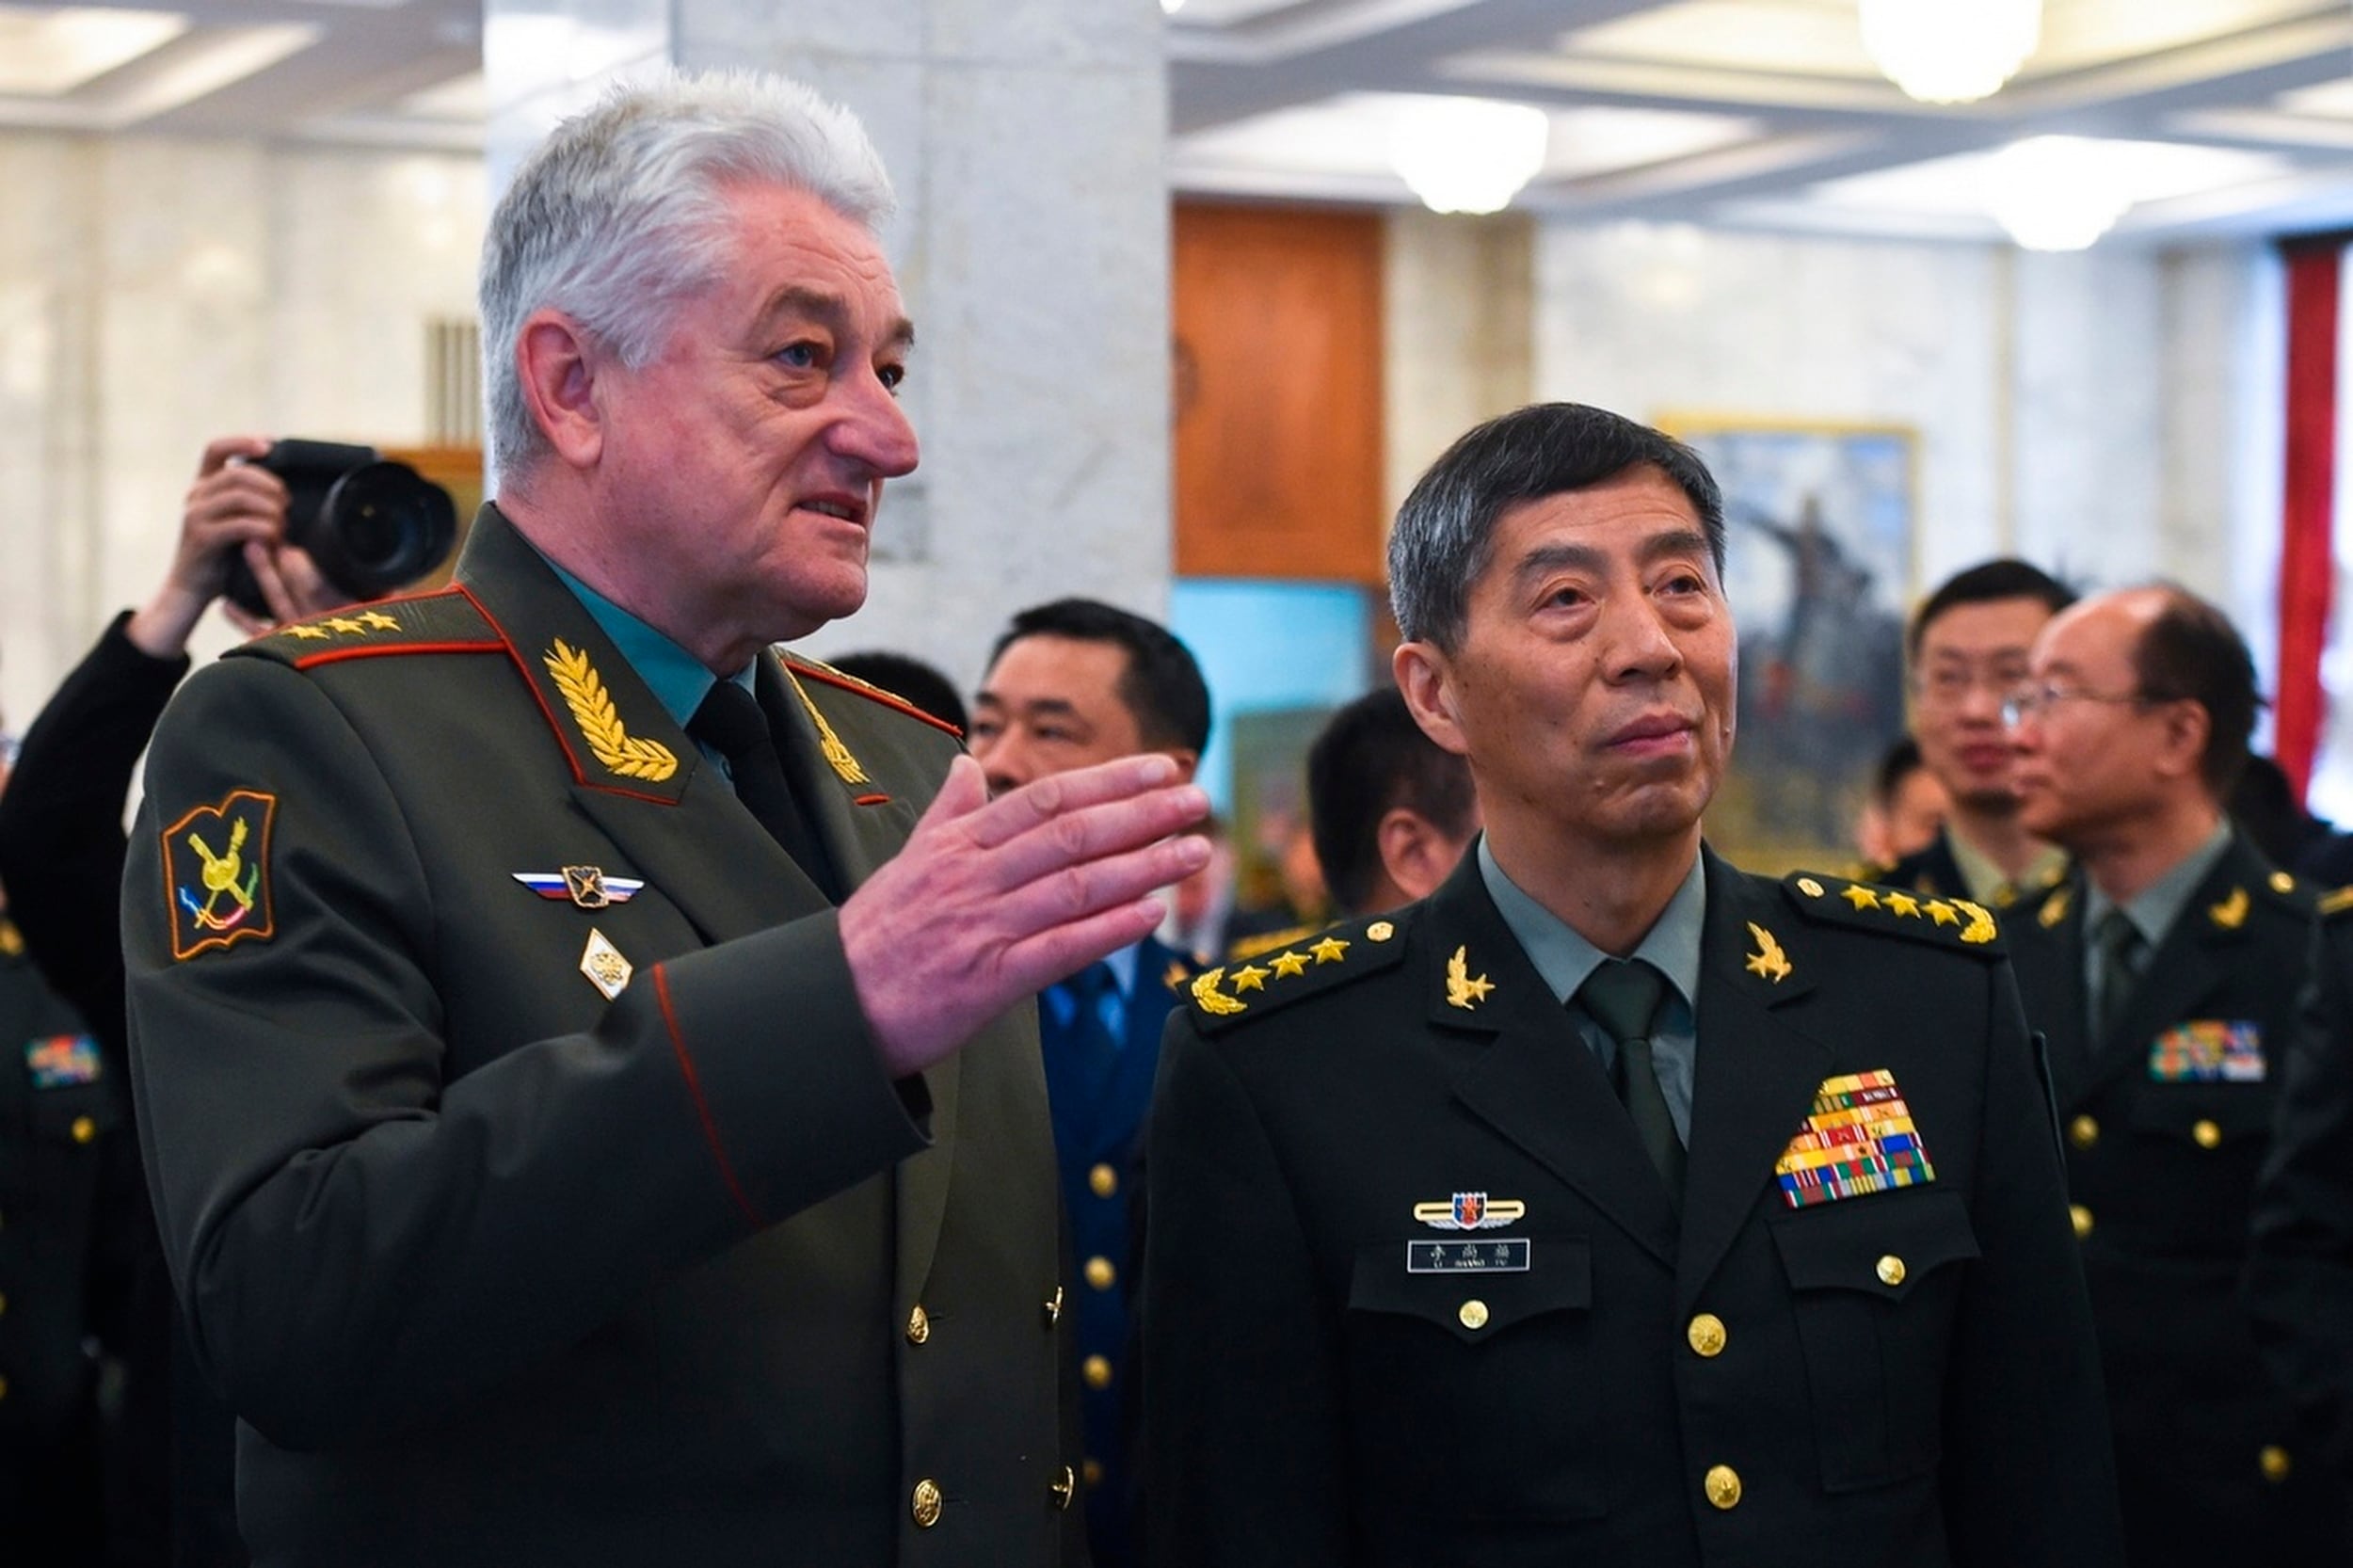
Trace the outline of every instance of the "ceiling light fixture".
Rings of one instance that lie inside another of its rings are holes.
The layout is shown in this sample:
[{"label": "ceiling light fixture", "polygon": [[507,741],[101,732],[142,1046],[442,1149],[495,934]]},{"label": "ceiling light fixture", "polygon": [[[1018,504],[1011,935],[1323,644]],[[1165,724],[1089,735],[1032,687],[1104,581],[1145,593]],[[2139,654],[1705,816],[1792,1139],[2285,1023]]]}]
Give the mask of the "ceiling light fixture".
[{"label": "ceiling light fixture", "polygon": [[1489,214],[1501,210],[1544,167],[1550,128],[1548,117],[1536,107],[1469,98],[1423,97],[1406,105],[1392,123],[1389,144],[1391,165],[1423,203],[1436,213]]},{"label": "ceiling light fixture", "polygon": [[1933,104],[1966,103],[1993,95],[2018,71],[2039,45],[2041,22],[2042,0],[1860,0],[1859,12],[1863,46],[1874,63],[1909,97]]},{"label": "ceiling light fixture", "polygon": [[1987,203],[1993,216],[2022,248],[2049,251],[2079,250],[2090,247],[2122,216],[2137,198],[2112,146],[2089,138],[2044,135],[2010,144],[1993,156],[1986,166]]}]

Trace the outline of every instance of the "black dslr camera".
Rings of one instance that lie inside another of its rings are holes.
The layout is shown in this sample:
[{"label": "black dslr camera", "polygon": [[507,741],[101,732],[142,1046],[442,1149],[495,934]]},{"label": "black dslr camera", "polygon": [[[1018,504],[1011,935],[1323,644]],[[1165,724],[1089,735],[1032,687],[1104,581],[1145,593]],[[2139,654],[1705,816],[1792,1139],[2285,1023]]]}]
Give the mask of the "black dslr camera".
[{"label": "black dslr camera", "polygon": [[[283,481],[290,495],[284,542],[306,550],[328,582],[357,600],[379,598],[432,571],[449,555],[456,539],[456,508],[449,492],[405,464],[385,459],[372,447],[292,439],[279,440],[256,463]],[[265,619],[274,615],[241,553],[232,559],[226,597],[251,615]]]}]

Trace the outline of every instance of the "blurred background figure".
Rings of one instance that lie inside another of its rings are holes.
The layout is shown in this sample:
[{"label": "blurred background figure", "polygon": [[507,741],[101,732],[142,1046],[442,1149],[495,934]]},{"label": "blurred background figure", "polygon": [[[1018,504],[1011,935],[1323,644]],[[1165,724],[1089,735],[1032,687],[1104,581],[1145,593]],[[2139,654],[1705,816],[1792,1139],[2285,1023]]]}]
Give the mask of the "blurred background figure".
[{"label": "blurred background figure", "polygon": [[2007,704],[2017,749],[2021,827],[2069,851],[2075,867],[2030,917],[2002,922],[2028,1020],[2048,1041],[2049,1071],[2064,1132],[2069,1196],[2098,1329],[2130,1556],[2135,1568],[2345,1561],[2341,1495],[2330,1465],[2308,1446],[2294,1398],[2265,1373],[2243,1288],[2256,1177],[2265,1160],[2311,963],[2315,901],[2225,814],[2260,706],[2251,657],[2234,627],[2217,608],[2175,586],[2153,586],[2095,596],[2053,617],[2036,639],[2027,678]]},{"label": "blurred background figure", "polygon": [[2025,678],[2033,640],[2051,618],[2074,601],[2074,591],[2027,562],[2004,557],[1966,568],[1938,586],[1915,612],[1907,638],[1913,728],[1925,765],[1949,796],[1945,821],[1929,845],[1896,859],[1873,877],[1929,896],[1962,896],[1999,909],[2042,895],[2064,873],[2065,855],[2021,825],[2014,747],[2003,717],[2003,701]]},{"label": "blurred background figure", "polygon": [[1390,686],[1361,696],[1336,712],[1309,750],[1307,776],[1313,848],[1338,915],[1353,916],[1392,909],[1428,895],[1452,872],[1480,829],[1479,807],[1467,762],[1431,741],[1415,722],[1401,694]]},{"label": "blurred background figure", "polygon": [[[136,767],[168,699],[189,669],[188,640],[214,603],[247,633],[340,607],[348,597],[328,582],[305,551],[284,544],[290,494],[279,477],[253,462],[270,452],[270,439],[246,434],[211,440],[185,499],[177,546],[155,590],[138,609],[120,612],[27,729],[9,789],[0,794],[0,873],[25,954],[88,1023],[105,1096],[89,1120],[109,1175],[108,1199],[90,1211],[91,1246],[120,1256],[130,1293],[104,1343],[121,1359],[121,1398],[106,1443],[107,1521],[115,1561],[226,1566],[247,1560],[233,1523],[233,1418],[199,1378],[185,1353],[140,1168],[129,1096],[120,895],[126,850],[122,813]],[[273,614],[261,619],[224,598],[234,565],[242,564]],[[15,1340],[38,1298],[0,1280],[8,1295],[9,1331],[0,1348]],[[0,1256],[22,1241],[21,1208],[1,1199]]]},{"label": "blurred background figure", "polygon": [[969,717],[952,680],[936,667],[912,656],[887,650],[864,650],[830,662],[837,670],[897,696],[963,732],[969,731]]},{"label": "blurred background figure", "polygon": [[1941,781],[1926,767],[1917,740],[1907,734],[1891,744],[1878,764],[1855,828],[1856,843],[1868,872],[1865,879],[1878,879],[1879,868],[1889,868],[1934,845],[1950,808],[1950,798]]},{"label": "blurred background figure", "polygon": [[[1089,1543],[1096,1568],[1127,1568],[1138,1559],[1131,1529],[1129,1323],[1131,1200],[1137,1186],[1138,1149],[1156,1079],[1162,1025],[1193,967],[1183,954],[1150,936],[1048,988],[1039,998],[1039,1027],[1059,1168],[1073,1246],[1086,1450],[1083,1465]],[[1190,778],[1209,740],[1210,716],[1208,689],[1190,649],[1160,624],[1098,600],[1066,599],[1019,612],[997,642],[975,702],[969,747],[997,793],[1071,769],[1151,751],[1166,753]]]},{"label": "blurred background figure", "polygon": [[1236,865],[1230,836],[1222,818],[1214,814],[1204,823],[1200,831],[1213,845],[1210,862],[1171,890],[1169,914],[1157,936],[1160,942],[1202,966],[1213,963],[1225,949],[1235,896]]}]

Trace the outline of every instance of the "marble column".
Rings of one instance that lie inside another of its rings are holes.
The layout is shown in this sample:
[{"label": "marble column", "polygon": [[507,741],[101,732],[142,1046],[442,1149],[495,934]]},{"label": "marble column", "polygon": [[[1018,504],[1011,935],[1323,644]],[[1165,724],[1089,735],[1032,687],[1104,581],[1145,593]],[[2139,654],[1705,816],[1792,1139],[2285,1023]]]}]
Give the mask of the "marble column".
[{"label": "marble column", "polygon": [[995,631],[1020,606],[1080,592],[1162,616],[1169,587],[1168,256],[1161,12],[1154,0],[818,0],[785,8],[760,0],[486,0],[485,55],[492,111],[488,152],[493,192],[546,128],[616,80],[632,80],[667,65],[759,68],[795,76],[857,112],[883,153],[898,189],[901,211],[884,236],[920,338],[905,397],[922,443],[922,466],[886,493],[868,607],[809,640],[811,652],[886,647],[934,661],[968,691]]}]

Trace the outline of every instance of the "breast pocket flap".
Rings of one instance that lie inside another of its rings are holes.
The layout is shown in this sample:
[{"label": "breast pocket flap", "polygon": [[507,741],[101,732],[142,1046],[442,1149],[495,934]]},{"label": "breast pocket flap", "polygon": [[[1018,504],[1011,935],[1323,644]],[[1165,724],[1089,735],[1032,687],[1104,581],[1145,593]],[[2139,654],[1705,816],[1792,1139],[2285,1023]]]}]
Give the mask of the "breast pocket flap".
[{"label": "breast pocket flap", "polygon": [[1901,1300],[1941,1267],[1976,1258],[1980,1255],[1964,1204],[1957,1193],[1929,1189],[1911,1189],[1848,1198],[1794,1211],[1778,1219],[1770,1227],[1791,1285],[1797,1290],[1852,1290],[1889,1300]]},{"label": "breast pocket flap", "polygon": [[1349,1300],[1351,1310],[1416,1318],[1444,1329],[1468,1344],[1492,1339],[1519,1323],[1554,1312],[1583,1312],[1593,1305],[1592,1247],[1587,1238],[1538,1237],[1472,1242],[1402,1239],[1361,1247],[1353,1269]]}]

